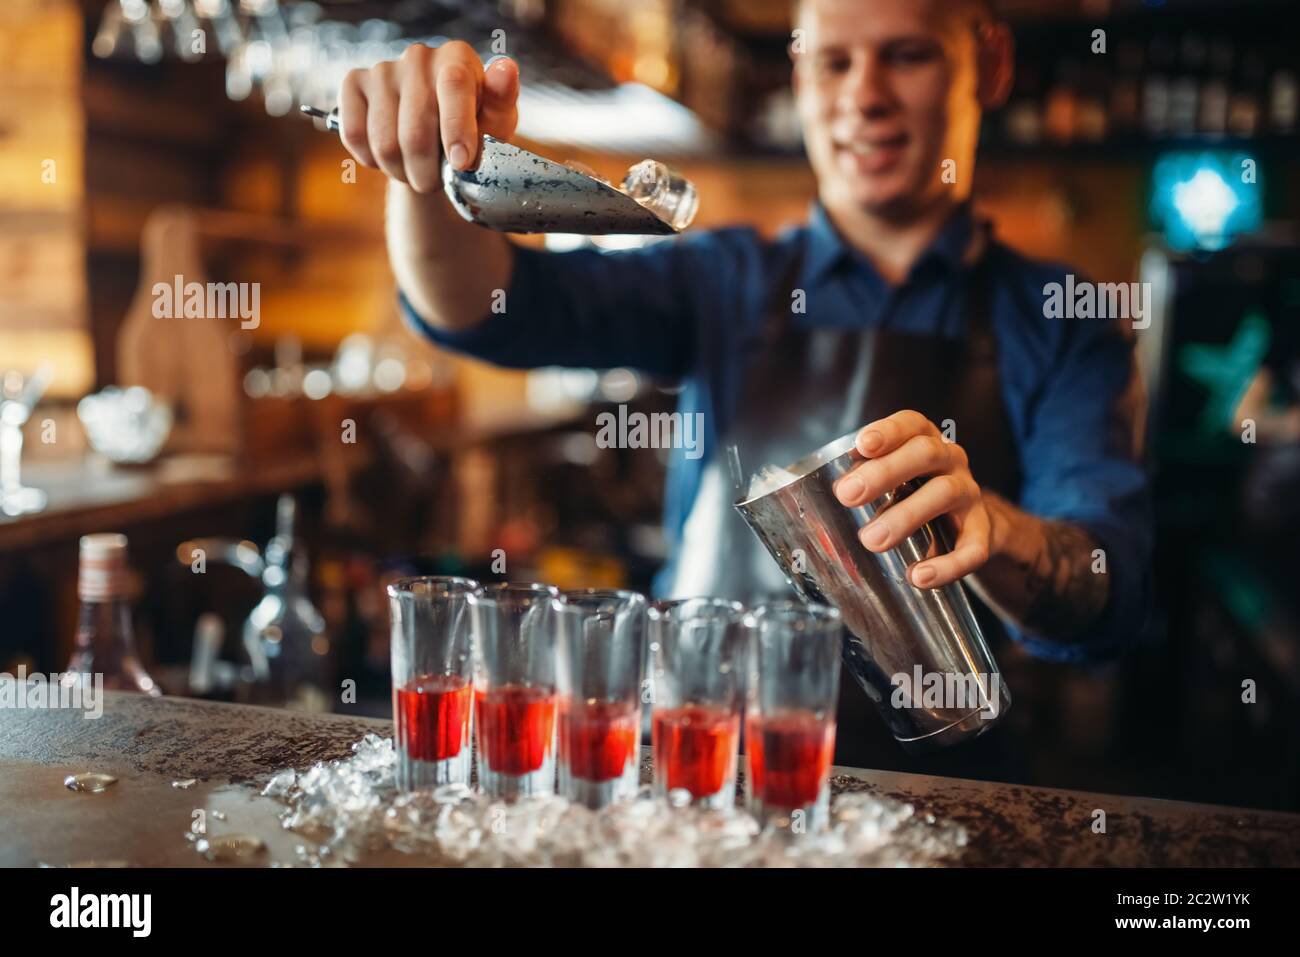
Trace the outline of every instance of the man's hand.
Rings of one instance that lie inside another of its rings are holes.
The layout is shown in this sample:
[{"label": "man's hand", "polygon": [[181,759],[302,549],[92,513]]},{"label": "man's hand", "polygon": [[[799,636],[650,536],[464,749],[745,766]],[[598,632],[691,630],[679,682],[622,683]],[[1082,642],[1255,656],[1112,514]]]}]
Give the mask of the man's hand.
[{"label": "man's hand", "polygon": [[958,533],[952,552],[929,557],[910,568],[910,581],[915,587],[935,588],[976,572],[968,582],[992,609],[1024,631],[1052,640],[1066,641],[1085,630],[1103,613],[1109,597],[1110,580],[1104,564],[1096,562],[1097,544],[1085,530],[1071,523],[1040,518],[992,493],[982,492],[969,470],[967,455],[958,444],[947,441],[933,423],[915,411],[903,411],[865,426],[856,436],[857,449],[869,459],[838,480],[834,492],[841,503],[852,508],[871,501],[911,479],[927,478],[917,491],[885,509],[859,532],[863,545],[875,553],[891,548],[927,522],[945,516]]},{"label": "man's hand", "polygon": [[343,144],[361,164],[382,170],[391,180],[407,185],[418,194],[441,189],[440,157],[445,153],[454,169],[469,169],[477,162],[481,133],[506,141],[517,126],[518,65],[504,57],[495,60],[485,69],[472,47],[462,41],[451,41],[434,49],[419,43],[407,47],[398,61],[383,61],[367,69],[354,69],[346,75],[339,96],[340,130]]},{"label": "man's hand", "polygon": [[933,588],[955,581],[983,566],[990,554],[990,520],[980,489],[969,470],[967,455],[958,444],[947,441],[932,422],[916,411],[905,410],[865,426],[857,435],[856,448],[869,459],[838,480],[834,492],[841,503],[852,508],[872,501],[910,479],[929,477],[917,491],[886,509],[859,531],[863,546],[876,553],[894,546],[928,522],[946,515],[958,535],[951,551],[914,564],[908,573],[913,586]]},{"label": "man's hand", "polygon": [[340,127],[343,145],[360,163],[382,170],[389,178],[386,231],[390,261],[399,286],[416,312],[432,326],[446,330],[465,329],[487,318],[495,292],[509,287],[513,271],[513,249],[503,235],[465,222],[442,193],[441,158],[445,154],[453,168],[470,169],[478,162],[482,133],[504,141],[513,135],[518,117],[519,72],[516,63],[502,56],[485,67],[469,44],[453,40],[434,49],[418,43],[407,48],[399,59],[348,72],[339,95]]}]

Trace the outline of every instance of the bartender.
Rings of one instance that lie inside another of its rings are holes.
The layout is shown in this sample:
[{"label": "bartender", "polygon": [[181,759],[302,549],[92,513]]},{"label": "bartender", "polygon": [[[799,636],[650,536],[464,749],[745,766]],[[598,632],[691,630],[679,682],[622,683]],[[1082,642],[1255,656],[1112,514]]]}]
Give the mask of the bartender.
[{"label": "bartender", "polygon": [[[1029,259],[998,242],[972,212],[971,193],[981,113],[1003,102],[1013,82],[1012,35],[982,0],[803,0],[795,9],[792,77],[806,150],[819,189],[807,223],[769,242],[748,227],[708,231],[632,251],[551,253],[522,248],[459,217],[441,191],[440,157],[461,171],[476,164],[480,133],[508,140],[517,123],[518,68],[506,57],[484,64],[466,43],[409,47],[399,60],[348,73],[339,97],[342,141],[357,160],[388,175],[387,240],[405,314],[434,343],[505,366],[633,367],[681,384],[680,411],[704,414],[705,455],[694,459],[677,450],[670,465],[665,518],[673,556],[655,584],[660,595],[710,594],[750,599],[785,585],[776,566],[734,511],[725,448],[735,443],[748,466],[790,463],[858,425],[856,444],[867,460],[837,483],[836,495],[846,507],[869,502],[908,479],[924,479],[920,490],[884,511],[860,532],[866,549],[885,551],[930,520],[944,520],[955,534],[953,548],[910,567],[911,584],[930,589],[963,578],[1031,654],[1079,663],[1113,655],[1136,636],[1146,613],[1151,542],[1146,480],[1139,452],[1143,406],[1129,323],[1059,318],[1045,307],[1047,288],[1071,270]],[[505,290],[505,311],[490,309]]]}]

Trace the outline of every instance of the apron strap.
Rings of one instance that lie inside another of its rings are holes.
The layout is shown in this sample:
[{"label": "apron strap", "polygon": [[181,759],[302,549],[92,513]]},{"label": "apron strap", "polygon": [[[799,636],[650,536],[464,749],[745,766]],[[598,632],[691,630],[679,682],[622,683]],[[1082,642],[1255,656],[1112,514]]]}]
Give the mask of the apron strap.
[{"label": "apron strap", "polygon": [[773,286],[764,306],[756,351],[766,355],[788,330],[792,322],[792,297],[800,279],[805,257],[805,248],[799,244],[777,282]]},{"label": "apron strap", "polygon": [[[991,224],[985,220],[977,223],[963,256],[963,308],[967,321],[967,333],[980,347],[980,353],[992,345],[992,322],[993,276],[990,268]],[[791,307],[792,297],[800,278],[806,250],[801,243],[794,251],[790,261],[783,270],[778,280],[772,287],[764,306],[760,332],[754,351],[765,352],[781,339],[793,323]],[[863,353],[869,356],[871,346],[867,341]]]},{"label": "apron strap", "polygon": [[963,305],[967,324],[966,331],[969,342],[977,357],[986,358],[996,352],[992,318],[994,293],[994,272],[992,267],[988,225],[982,225],[971,245],[975,258],[962,261],[967,267],[963,276]]}]

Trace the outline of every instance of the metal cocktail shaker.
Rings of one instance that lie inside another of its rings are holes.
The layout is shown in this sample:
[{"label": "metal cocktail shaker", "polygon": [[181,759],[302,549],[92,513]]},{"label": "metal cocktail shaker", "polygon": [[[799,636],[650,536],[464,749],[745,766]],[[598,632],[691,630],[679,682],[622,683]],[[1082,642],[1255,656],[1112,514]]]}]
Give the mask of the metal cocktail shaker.
[{"label": "metal cocktail shaker", "polygon": [[[845,627],[844,663],[874,703],[896,739],[909,751],[927,751],[976,737],[994,725],[1010,706],[1010,696],[981,632],[964,589],[959,581],[937,589],[918,589],[907,581],[907,568],[927,556],[936,540],[937,526],[929,523],[888,552],[874,553],[863,547],[856,533],[880,511],[919,486],[911,482],[865,506],[848,509],[835,498],[832,489],[835,481],[865,459],[854,446],[855,432],[830,443],[788,468],[783,484],[734,504],[805,600],[833,605],[840,610]],[[937,547],[947,548],[940,533]]]},{"label": "metal cocktail shaker", "polygon": [[[479,159],[474,169],[457,170],[444,160],[442,167],[443,191],[464,220],[502,232],[539,233],[673,235],[688,227],[699,205],[695,186],[671,169],[653,160],[645,160],[630,168],[621,190],[571,165],[557,163],[532,152],[483,134]],[[338,107],[328,112],[309,105],[301,105],[301,112],[323,121],[326,131],[341,131]]]}]

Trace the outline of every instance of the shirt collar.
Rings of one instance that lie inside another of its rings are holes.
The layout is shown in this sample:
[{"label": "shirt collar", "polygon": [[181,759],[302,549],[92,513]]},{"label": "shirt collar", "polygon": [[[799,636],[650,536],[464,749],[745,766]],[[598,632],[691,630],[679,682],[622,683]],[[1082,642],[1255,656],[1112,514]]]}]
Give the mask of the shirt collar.
[{"label": "shirt collar", "polygon": [[[851,262],[875,279],[879,279],[878,273],[869,261],[845,242],[836,229],[820,202],[814,202],[810,210],[804,264],[802,269],[805,288],[822,279],[843,261]],[[931,261],[956,272],[963,268],[972,250],[977,232],[981,232],[970,202],[959,205],[932,243],[913,266],[912,275]]]}]

